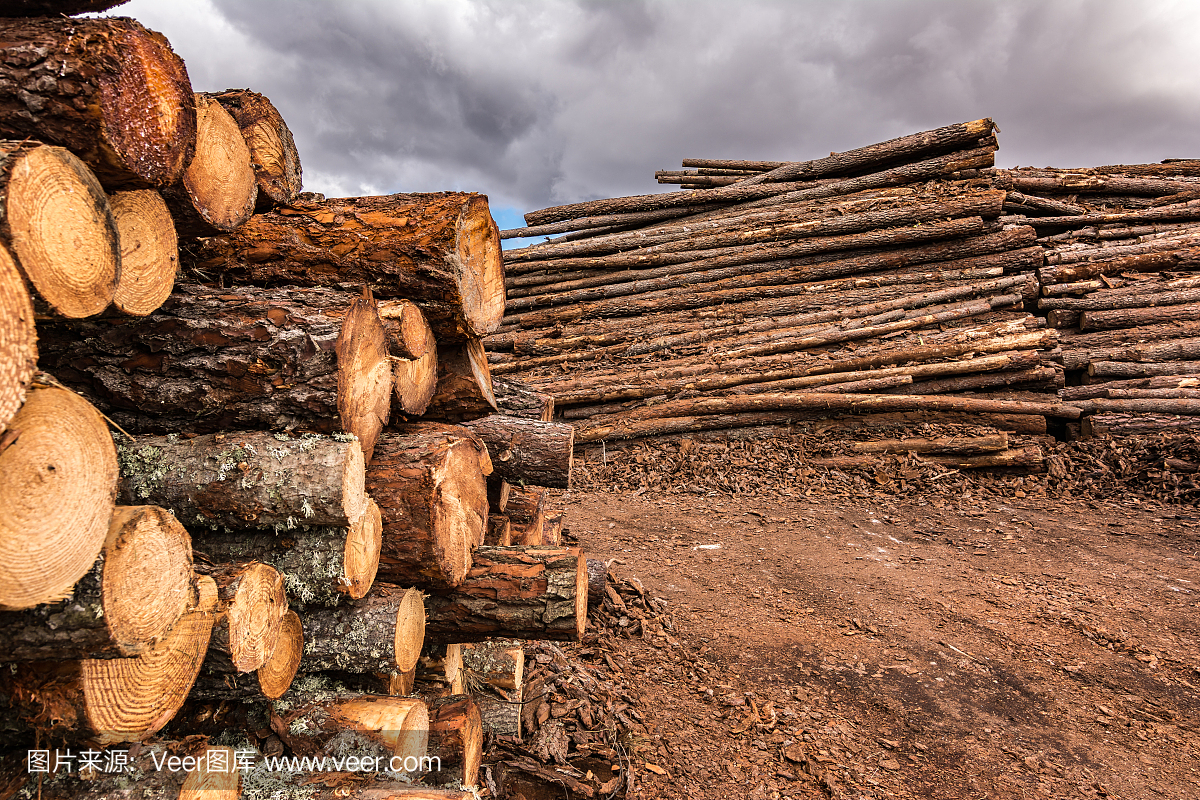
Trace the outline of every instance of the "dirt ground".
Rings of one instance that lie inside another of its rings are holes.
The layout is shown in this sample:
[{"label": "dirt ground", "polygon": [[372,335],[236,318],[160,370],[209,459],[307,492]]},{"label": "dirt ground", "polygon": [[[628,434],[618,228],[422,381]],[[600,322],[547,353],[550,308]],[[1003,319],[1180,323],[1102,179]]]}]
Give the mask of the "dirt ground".
[{"label": "dirt ground", "polygon": [[988,497],[956,502],[942,497],[819,501],[813,498],[743,499],[731,494],[573,493],[558,498],[571,531],[589,556],[612,560],[612,571],[640,579],[650,593],[668,601],[678,645],[628,639],[623,664],[640,678],[646,733],[632,742],[640,779],[635,795],[646,798],[1180,798],[1200,797],[1200,563],[1200,509],[1129,500],[1119,504]]}]

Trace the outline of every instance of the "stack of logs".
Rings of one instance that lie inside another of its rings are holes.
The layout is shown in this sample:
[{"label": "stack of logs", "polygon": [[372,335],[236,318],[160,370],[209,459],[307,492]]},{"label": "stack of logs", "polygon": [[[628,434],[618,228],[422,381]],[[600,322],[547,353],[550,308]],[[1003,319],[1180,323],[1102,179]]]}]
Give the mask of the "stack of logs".
[{"label": "stack of logs", "polygon": [[[1074,402],[1080,367],[1059,317],[1043,318],[1041,309],[1091,302],[1067,296],[1108,287],[1095,271],[1051,279],[1056,249],[1067,236],[1116,237],[1117,222],[1127,238],[1149,234],[1158,238],[1110,253],[1112,257],[1144,254],[1142,271],[1163,270],[1154,305],[1191,303],[1188,280],[1168,273],[1190,267],[1188,220],[1200,220],[1197,161],[1115,168],[1089,180],[1060,177],[1055,192],[1041,171],[995,169],[993,122],[983,118],[804,162],[684,160],[691,171],[655,173],[660,183],[681,183],[683,191],[572,204],[526,214],[528,227],[500,232],[503,239],[565,234],[505,253],[509,303],[500,328],[484,340],[494,374],[517,378],[552,396],[562,419],[574,423],[580,444],[669,435],[744,435],[744,429],[837,422],[856,429],[910,428],[928,422],[980,425],[1020,436],[981,457],[978,442],[965,443],[963,466],[1041,468],[1041,437],[1107,430],[1080,418],[1106,410],[1103,404]],[[1186,342],[1148,354],[1118,354],[1114,360],[1186,359]],[[1091,308],[1124,308],[1100,292]],[[918,445],[883,443],[879,452],[916,450]],[[1103,208],[1082,204],[1080,191],[1094,191]],[[1173,401],[1170,414],[1195,414],[1200,410]],[[1126,261],[1105,266],[1116,276],[1133,269]],[[1164,329],[1153,338],[1182,338]],[[1078,347],[1115,347],[1084,341]]]},{"label": "stack of logs", "polygon": [[[60,762],[25,789],[46,797],[120,797],[136,772],[139,787],[171,798],[205,785],[225,797],[310,776],[274,774],[260,756],[379,758],[374,769],[323,775],[340,791],[350,784],[364,796],[469,797],[477,779],[484,734],[519,737],[524,639],[578,640],[586,620],[588,565],[578,549],[562,546],[562,519],[546,514],[546,487],[569,486],[574,428],[551,422],[552,400],[513,381],[492,381],[480,339],[499,325],[506,301],[499,241],[485,196],[468,192],[331,199],[301,192],[300,158],[283,118],[266,98],[247,90],[194,94],[184,65],[162,36],[129,19],[61,16],[115,5],[94,1],[24,4],[50,16],[1,18],[0,86],[0,118],[3,225],[0,229],[0,632],[2,748],[38,746],[128,758],[128,770]],[[218,745],[196,735],[220,732],[241,769],[162,770],[162,758],[194,759]],[[410,786],[417,779],[455,788],[435,791]]]}]

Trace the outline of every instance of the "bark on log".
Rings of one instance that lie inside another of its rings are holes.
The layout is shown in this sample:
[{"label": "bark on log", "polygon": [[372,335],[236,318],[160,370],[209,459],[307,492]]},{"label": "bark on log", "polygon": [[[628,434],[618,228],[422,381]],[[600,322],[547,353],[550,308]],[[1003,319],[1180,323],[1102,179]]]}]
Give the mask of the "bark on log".
[{"label": "bark on log", "polygon": [[1153,390],[1200,389],[1200,375],[1182,375],[1180,376],[1161,376],[1104,382],[1093,385],[1086,385],[1066,387],[1058,393],[1065,403],[1107,396],[1110,390],[1142,389]]},{"label": "bark on log", "polygon": [[899,439],[887,439],[846,443],[848,449],[856,453],[904,453],[976,455],[1006,450],[1008,446],[1008,435],[1004,432],[974,436],[959,436],[931,438],[918,437]]},{"label": "bark on log", "polygon": [[291,131],[274,105],[263,95],[248,90],[228,89],[222,92],[204,95],[218,102],[231,116],[237,125],[248,148],[257,186],[255,211],[263,213],[278,205],[286,205],[294,201],[302,188],[302,172],[300,160]]},{"label": "bark on log", "polygon": [[193,155],[196,138],[196,108],[186,69],[165,38],[129,18],[77,19],[66,25],[53,18],[2,21],[0,39],[7,48],[3,76],[13,88],[0,101],[0,135],[16,139],[32,138],[68,148],[82,159],[110,191],[119,189],[166,188],[179,180]]},{"label": "bark on log", "polygon": [[129,657],[143,654],[165,635],[186,611],[192,590],[192,565],[190,536],[168,511],[151,506],[124,506],[114,511],[102,552],[90,570],[72,588],[70,598],[24,611],[0,612],[0,661],[62,660]]},{"label": "bark on log", "polygon": [[436,759],[437,768],[426,777],[434,784],[453,784],[467,787],[477,785],[482,756],[483,732],[479,709],[470,696],[459,694],[433,700],[427,703],[429,718],[428,756]]},{"label": "bark on log", "polygon": [[380,384],[378,372],[356,368],[360,358],[339,358],[337,353],[377,353],[375,341],[354,336],[354,326],[343,325],[355,295],[327,289],[224,289],[180,285],[160,310],[142,319],[109,318],[42,326],[40,336],[43,363],[62,368],[61,380],[86,395],[127,431],[153,433],[299,428],[328,433],[340,430],[359,436],[365,453],[369,452],[369,433],[379,425],[374,403],[360,403],[355,409],[369,409],[362,416],[340,416],[347,404],[341,398],[369,396],[374,391],[386,398],[391,389]]},{"label": "bark on log", "polygon": [[430,595],[426,600],[426,638],[432,642],[461,642],[480,641],[497,636],[526,639],[577,640],[581,637],[586,619],[586,600],[587,582],[586,559],[575,549],[534,547],[484,548],[476,549],[472,566],[465,580],[448,595]]},{"label": "bark on log", "polygon": [[1061,387],[1061,372],[1051,367],[1041,366],[1017,371],[996,372],[979,375],[966,375],[912,383],[891,392],[897,394],[933,395],[996,389],[1001,387],[1022,386],[1027,388],[1031,386],[1055,390]]},{"label": "bark on log", "polygon": [[[676,218],[704,211],[722,208],[725,204],[713,203],[708,205],[643,212],[633,212],[577,218],[566,222],[504,230],[499,232],[499,238],[506,239],[547,236],[559,233],[612,227],[641,226],[645,224]],[[524,248],[515,248],[509,251],[534,249],[537,245]]]},{"label": "bark on log", "polygon": [[540,539],[536,542],[529,542],[532,544],[541,544],[549,546],[561,546],[564,530],[565,514],[556,514],[545,517]]},{"label": "bark on log", "polygon": [[[922,460],[957,469],[989,469],[1022,467],[1037,468],[1044,464],[1043,448],[1034,446],[978,455],[934,454],[924,454],[920,456]],[[851,468],[870,469],[877,467],[881,464],[881,455],[856,455],[809,459],[804,463],[817,467],[841,469]]]},{"label": "bark on log", "polygon": [[382,584],[371,595],[335,609],[307,609],[302,619],[305,632],[305,647],[300,669],[305,672],[338,671],[357,673],[405,673],[416,667],[424,642],[425,614],[422,594],[417,590]]},{"label": "bark on log", "polygon": [[489,546],[509,546],[513,544],[512,531],[508,517],[497,513],[489,513],[488,522],[488,529],[483,544]]},{"label": "bark on log", "polygon": [[1082,435],[1087,438],[1106,436],[1120,437],[1142,435],[1150,435],[1200,430],[1200,416],[1177,416],[1153,414],[1109,413],[1089,416],[1082,419]]},{"label": "bark on log", "polygon": [[1120,328],[1131,328],[1175,322],[1191,322],[1200,320],[1200,303],[1188,303],[1180,305],[1088,311],[1081,312],[1079,321],[1080,329],[1086,331],[1093,331]]},{"label": "bark on log", "polygon": [[438,375],[438,351],[434,333],[416,305],[404,300],[392,300],[379,303],[380,316],[388,336],[389,354],[392,358],[393,392],[393,411],[398,415],[417,417],[425,413],[437,389]]},{"label": "bark on log", "polygon": [[321,285],[347,283],[367,284],[378,298],[404,297],[418,303],[440,341],[452,341],[491,333],[504,313],[504,277],[498,233],[483,195],[468,193],[439,193],[302,201],[257,216],[232,235],[202,241],[188,262],[194,269],[226,275],[230,281],[269,285]]},{"label": "bark on log", "polygon": [[416,671],[414,687],[425,698],[435,698],[463,694],[465,690],[462,666],[462,645],[457,643],[447,644],[439,644],[427,643],[423,649]]},{"label": "bark on log", "polygon": [[589,607],[595,607],[602,602],[608,579],[608,564],[600,559],[587,559],[588,587],[588,601]]},{"label": "bark on log", "polygon": [[118,229],[101,185],[81,161],[65,149],[32,142],[0,141],[0,239],[8,248],[14,262],[36,294],[40,310],[63,317],[80,318],[101,313],[113,299],[122,266]]},{"label": "bark on log", "polygon": [[1200,389],[1191,388],[1177,389],[1111,389],[1106,389],[1102,397],[1117,400],[1179,399],[1200,400]]},{"label": "bark on log", "polygon": [[1119,399],[1095,398],[1076,403],[1080,408],[1088,412],[1107,413],[1144,413],[1174,415],[1200,415],[1200,402],[1190,399],[1171,398],[1137,399]]},{"label": "bark on log", "polygon": [[499,414],[493,414],[483,418],[464,422],[463,426],[479,437],[488,448],[493,468],[493,474],[511,483],[521,483],[558,488],[569,488],[573,461],[574,431],[573,426]]},{"label": "bark on log", "polygon": [[545,506],[548,498],[545,490],[539,487],[514,485],[511,489],[504,513],[509,519],[511,537],[515,545],[542,545],[541,537],[545,521]]},{"label": "bark on log", "polygon": [[1059,177],[1043,177],[1027,176],[1015,171],[1007,171],[1005,183],[1011,188],[1043,194],[1121,194],[1157,197],[1170,195],[1198,187],[1194,183],[1151,178],[1090,174],[1064,174]]},{"label": "bark on log", "polygon": [[1162,362],[1181,360],[1200,360],[1200,337],[1155,342],[1094,349],[1079,349],[1073,348],[1064,350],[1061,361],[1066,370],[1085,369],[1090,361],[1100,361]]},{"label": "bark on log", "polygon": [[1116,362],[1104,361],[1093,361],[1089,363],[1087,373],[1089,378],[1109,380],[1114,379],[1128,379],[1158,376],[1185,375],[1200,375],[1200,361],[1183,361],[1159,363]]},{"label": "bark on log", "polygon": [[524,685],[525,653],[521,642],[502,639],[476,643],[466,643],[462,645],[462,667],[465,673],[464,681],[468,691],[475,692],[484,687],[519,693]]},{"label": "bark on log", "polygon": [[22,277],[6,247],[0,245],[0,441],[10,421],[24,402],[35,373],[38,355],[33,303]]},{"label": "bark on log", "polygon": [[361,443],[313,435],[293,439],[277,434],[247,431],[204,435],[192,438],[143,436],[116,440],[121,476],[118,497],[123,504],[148,503],[170,509],[185,524],[213,529],[272,528],[278,531],[303,526],[349,527],[359,520],[370,503],[364,489],[365,464]]},{"label": "bark on log", "polygon": [[1064,351],[1111,348],[1146,342],[1200,337],[1200,322],[1168,322],[1132,328],[1107,330],[1083,333],[1074,333],[1060,332],[1059,340]]},{"label": "bark on log", "polygon": [[1184,202],[1142,210],[1126,211],[1110,213],[1092,213],[1074,216],[1042,217],[1015,217],[1010,221],[1018,224],[1031,225],[1039,228],[1067,226],[1077,228],[1086,226],[1137,223],[1165,220],[1193,220],[1200,219],[1200,200],[1193,200]]},{"label": "bark on log", "polygon": [[203,94],[196,94],[194,102],[196,113],[196,129],[195,152],[179,181],[163,190],[163,195],[175,220],[177,232],[182,236],[205,237],[231,232],[246,222],[254,212],[257,187],[249,149],[234,119],[218,102]]},{"label": "bark on log", "polygon": [[178,243],[173,221],[161,195],[152,189],[116,193],[109,197],[109,205],[118,231],[121,254],[119,277],[111,304],[118,312],[134,316],[144,316],[158,309],[171,293],[178,268]]},{"label": "bark on log", "polygon": [[146,653],[132,658],[22,663],[13,671],[0,671],[0,692],[8,696],[21,718],[39,731],[76,738],[86,738],[102,746],[121,742],[144,741],[165,726],[185,700],[198,673],[208,645],[217,603],[217,589],[211,578],[199,577],[187,611],[162,639]]},{"label": "bark on log", "polygon": [[374,461],[367,467],[366,489],[380,505],[383,515],[383,538],[378,579],[386,582],[421,583],[455,586],[463,580],[471,563],[471,550],[483,541],[487,517],[487,496],[484,466],[491,471],[485,445],[465,428],[427,423],[390,428],[380,439]]},{"label": "bark on log", "polygon": [[7,446],[0,451],[0,610],[26,609],[66,597],[75,583],[89,571],[104,545],[112,514],[117,483],[117,460],[114,444],[104,420],[90,404],[72,392],[44,384],[35,384],[23,406],[10,422],[6,432]]},{"label": "bark on log", "polygon": [[198,570],[206,573],[216,582],[221,611],[214,623],[209,657],[218,656],[228,660],[231,669],[238,672],[252,672],[262,667],[274,652],[288,607],[282,576],[276,569],[260,562],[248,562],[239,564],[197,565]]},{"label": "bark on log", "polygon": [[370,499],[366,507],[353,524],[341,527],[311,527],[305,525],[295,530],[282,530],[276,533],[250,533],[246,532],[206,533],[196,542],[195,550],[213,564],[257,559],[283,573],[285,590],[290,601],[303,605],[337,606],[347,599],[361,599],[371,589],[377,569],[382,537],[381,509]]},{"label": "bark on log", "polygon": [[61,771],[52,777],[46,776],[32,793],[44,800],[144,800],[149,797],[177,800],[240,800],[243,773],[234,770],[237,758],[234,748],[219,745],[203,737],[191,737],[181,741],[158,741],[146,746],[130,757],[125,769],[116,768],[114,761],[111,771],[102,771],[108,765],[101,760],[100,767],[87,773]]},{"label": "bark on log", "polygon": [[418,699],[371,695],[343,695],[330,698],[325,692],[307,696],[294,690],[275,703],[270,720],[271,727],[296,756],[338,756],[352,754],[361,758],[383,757],[384,770],[393,757],[418,759],[426,755],[429,719],[425,704]]},{"label": "bark on log", "polygon": [[472,338],[462,344],[442,345],[437,346],[437,386],[426,411],[426,417],[456,422],[478,416],[477,409],[488,408],[490,413],[498,408],[487,357],[480,339]]},{"label": "bark on log", "polygon": [[477,691],[471,695],[480,713],[482,728],[489,736],[520,740],[522,735],[521,696],[519,692],[507,692],[503,690],[493,690],[484,688]]},{"label": "bark on log", "polygon": [[1175,291],[1147,292],[1143,286],[1140,291],[1124,292],[1097,292],[1087,296],[1078,298],[1043,298],[1038,301],[1039,309],[1063,309],[1083,311],[1157,307],[1190,304],[1200,304],[1200,289],[1188,289]]}]

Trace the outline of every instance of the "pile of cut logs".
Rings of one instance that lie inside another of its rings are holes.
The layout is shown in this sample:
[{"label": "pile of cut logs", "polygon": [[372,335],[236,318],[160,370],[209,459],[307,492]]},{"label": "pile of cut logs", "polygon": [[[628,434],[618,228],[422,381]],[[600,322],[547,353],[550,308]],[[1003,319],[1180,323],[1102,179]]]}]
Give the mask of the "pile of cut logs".
[{"label": "pile of cut logs", "polygon": [[[466,798],[476,783],[484,735],[520,736],[524,639],[578,640],[587,619],[587,561],[577,548],[562,547],[562,519],[546,513],[546,487],[569,486],[574,428],[550,421],[552,399],[512,382],[492,381],[480,340],[500,323],[505,301],[500,242],[484,196],[467,192],[331,199],[301,192],[300,161],[288,127],[268,99],[247,90],[193,94],[185,66],[162,36],[129,19],[63,17],[116,4],[92,1],[15,4],[35,15],[0,19],[0,446],[0,748],[52,748],[49,768],[22,760],[29,797],[125,797],[130,784],[168,798],[205,788],[231,798],[253,786],[299,786],[313,775],[264,772],[265,756],[376,758],[373,769],[323,769],[331,792],[351,786],[363,796]],[[191,759],[191,771],[162,769],[163,758]]]},{"label": "pile of cut logs", "polygon": [[[655,173],[660,183],[680,183],[682,191],[571,204],[526,214],[528,227],[501,232],[501,239],[562,235],[505,253],[508,312],[497,331],[484,339],[493,371],[552,395],[560,417],[575,424],[580,444],[717,431],[740,437],[748,427],[803,425],[839,417],[857,429],[933,422],[980,424],[1024,435],[1061,437],[1084,433],[1112,431],[1106,401],[1078,402],[1079,349],[1119,348],[1065,332],[1063,311],[1040,317],[1043,308],[1119,309],[1172,303],[1171,320],[1190,320],[1189,280],[1172,273],[1190,269],[1200,203],[1200,161],[1073,172],[996,169],[994,124],[983,118],[803,162],[684,160],[690,170]],[[1171,362],[1136,375],[1200,374],[1184,341],[1133,352],[1130,345],[1189,335],[1178,328],[1133,331],[1110,361]],[[1136,412],[1167,413],[1172,417],[1141,417],[1140,425],[1190,426],[1200,407],[1174,400],[1170,403],[1139,401]],[[978,466],[1014,466],[1017,453],[1007,449]],[[1073,272],[1061,258],[1106,264],[1091,271]],[[1020,464],[1040,468],[1041,457],[1021,447]],[[1144,273],[1136,292],[1125,274],[1135,268]],[[1098,255],[1097,239],[1122,248]],[[979,452],[972,441],[962,454]]]}]

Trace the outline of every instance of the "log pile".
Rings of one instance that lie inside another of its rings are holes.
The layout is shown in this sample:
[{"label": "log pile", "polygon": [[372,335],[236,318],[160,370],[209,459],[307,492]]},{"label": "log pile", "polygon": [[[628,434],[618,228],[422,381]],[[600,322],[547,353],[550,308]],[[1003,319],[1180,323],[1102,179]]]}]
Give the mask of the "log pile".
[{"label": "log pile", "polygon": [[[489,687],[463,668],[463,655],[503,642],[511,664],[523,663],[522,639],[578,641],[586,620],[587,558],[562,543],[562,517],[521,517],[521,536],[485,546],[497,496],[524,492],[570,485],[575,429],[552,421],[552,399],[513,380],[493,381],[480,338],[495,331],[504,312],[505,288],[498,232],[483,194],[454,192],[329,199],[301,192],[300,160],[285,121],[267,98],[246,89],[197,94],[165,38],[128,19],[21,16],[0,18],[5,38],[0,80],[29,91],[0,93],[0,189],[0,662],[4,730],[53,746],[118,748],[144,742],[140,754],[192,755],[199,737],[224,733],[252,763],[278,757],[379,759],[369,778],[348,779],[360,796],[454,797],[479,784]],[[49,796],[119,797],[129,787],[58,774]],[[223,791],[257,791],[279,778],[245,769]],[[29,14],[96,10],[97,4],[29,4]],[[171,796],[197,789],[198,773],[158,787]],[[520,698],[522,673],[493,678]]]}]

